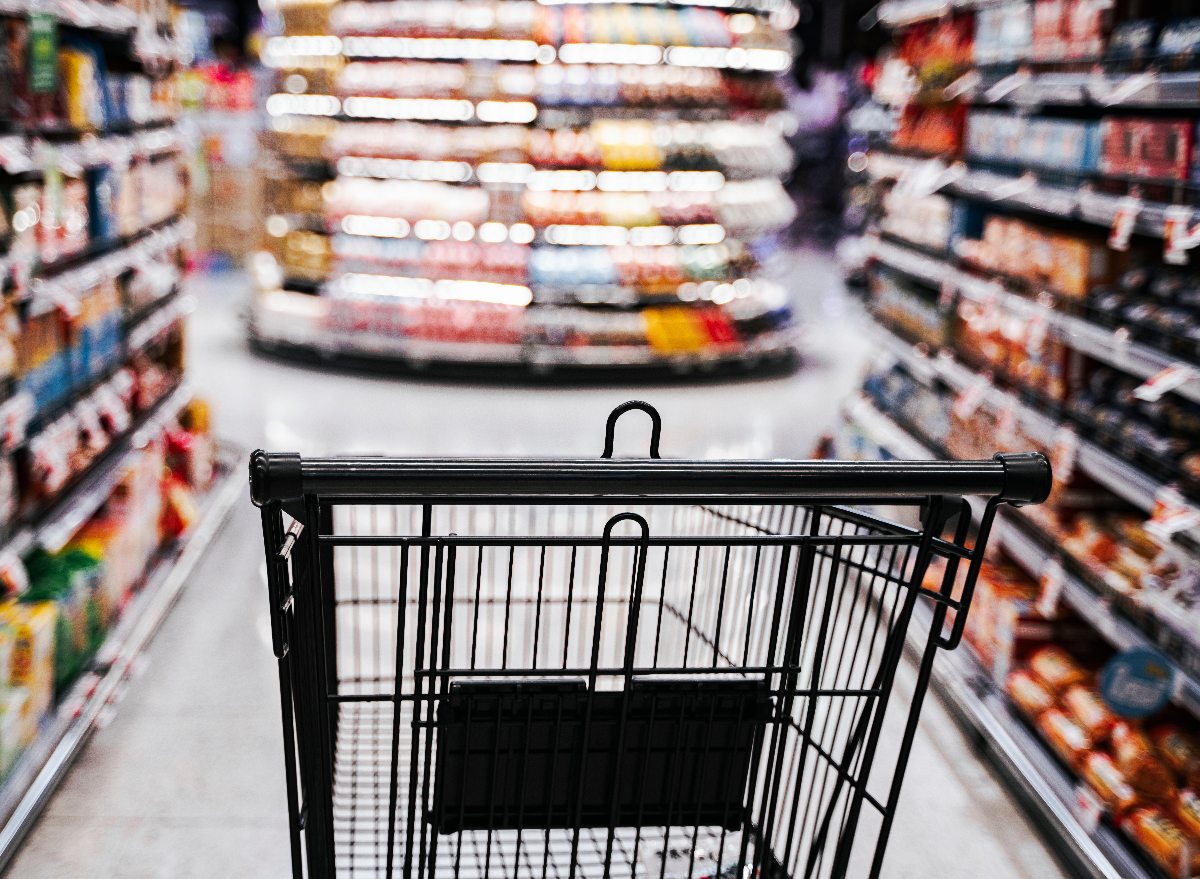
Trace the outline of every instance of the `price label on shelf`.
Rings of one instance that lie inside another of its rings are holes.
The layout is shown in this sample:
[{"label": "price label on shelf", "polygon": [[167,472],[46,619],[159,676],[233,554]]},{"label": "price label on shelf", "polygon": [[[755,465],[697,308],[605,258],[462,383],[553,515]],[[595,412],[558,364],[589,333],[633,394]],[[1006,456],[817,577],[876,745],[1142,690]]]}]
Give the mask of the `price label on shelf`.
[{"label": "price label on shelf", "polygon": [[972,382],[962,389],[955,401],[953,411],[956,416],[964,420],[970,418],[981,406],[991,385],[991,377],[985,373],[975,377]]},{"label": "price label on shelf", "polygon": [[1127,196],[1122,198],[1115,212],[1108,242],[1109,247],[1116,251],[1124,252],[1128,250],[1130,237],[1136,225],[1136,221],[1143,208],[1144,204],[1141,198],[1136,196]]},{"label": "price label on shelf", "polygon": [[5,451],[11,451],[25,441],[27,426],[36,413],[35,400],[28,390],[22,390],[0,405],[0,443]]},{"label": "price label on shelf", "polygon": [[1015,438],[1017,420],[1016,415],[1016,410],[1014,402],[1006,399],[1006,401],[997,414],[996,427],[996,436],[999,443],[1003,445],[1011,442]]},{"label": "price label on shelf", "polygon": [[1150,519],[1146,522],[1145,529],[1152,536],[1165,543],[1170,541],[1172,535],[1195,527],[1200,526],[1200,510],[1187,503],[1175,485],[1163,486],[1156,494],[1154,505]]},{"label": "price label on shelf", "polygon": [[944,278],[940,284],[939,293],[938,304],[941,309],[948,309],[953,305],[955,296],[957,292],[957,287],[950,278]]},{"label": "price label on shelf", "polygon": [[1026,351],[1031,355],[1038,355],[1044,343],[1049,322],[1046,316],[1046,309],[1038,307],[1033,313],[1027,322],[1025,344]]},{"label": "price label on shelf", "polygon": [[1175,265],[1185,265],[1188,261],[1188,251],[1200,244],[1200,226],[1189,230],[1193,212],[1191,207],[1174,205],[1167,208],[1164,219],[1164,262]]},{"label": "price label on shelf", "polygon": [[988,103],[997,103],[1014,91],[1031,81],[1032,75],[1028,70],[1023,69],[999,80],[985,92],[985,97]]},{"label": "price label on shelf", "polygon": [[1063,484],[1069,482],[1072,477],[1078,454],[1079,445],[1078,436],[1070,426],[1062,426],[1058,430],[1051,460],[1054,479]]},{"label": "price label on shelf", "polygon": [[1062,594],[1064,583],[1064,576],[1061,559],[1056,556],[1049,559],[1043,567],[1039,581],[1039,595],[1035,608],[1040,615],[1046,619],[1056,619],[1058,605]]},{"label": "price label on shelf", "polygon": [[1189,364],[1175,363],[1161,370],[1133,391],[1133,395],[1137,398],[1149,402],[1154,402],[1158,400],[1165,394],[1182,386],[1190,381],[1199,377],[1196,369]]},{"label": "price label on shelf", "polygon": [[1092,790],[1086,783],[1081,782],[1076,784],[1070,806],[1070,810],[1072,815],[1080,825],[1084,832],[1090,835],[1096,830],[1104,810],[1103,804]]}]

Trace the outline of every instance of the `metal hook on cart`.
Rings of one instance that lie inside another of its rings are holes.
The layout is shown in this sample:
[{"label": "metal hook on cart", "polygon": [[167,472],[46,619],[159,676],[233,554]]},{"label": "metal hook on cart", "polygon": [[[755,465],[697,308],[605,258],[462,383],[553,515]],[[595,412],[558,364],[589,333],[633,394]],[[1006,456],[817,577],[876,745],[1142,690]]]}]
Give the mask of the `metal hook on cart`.
[{"label": "metal hook on cart", "polygon": [[659,444],[661,432],[661,417],[655,408],[646,402],[633,400],[619,405],[609,415],[606,427],[605,444],[601,457],[606,459],[612,457],[614,444],[615,426],[619,417],[628,411],[636,409],[646,412],[652,420],[652,429],[650,443],[650,457],[654,459],[660,459]]}]

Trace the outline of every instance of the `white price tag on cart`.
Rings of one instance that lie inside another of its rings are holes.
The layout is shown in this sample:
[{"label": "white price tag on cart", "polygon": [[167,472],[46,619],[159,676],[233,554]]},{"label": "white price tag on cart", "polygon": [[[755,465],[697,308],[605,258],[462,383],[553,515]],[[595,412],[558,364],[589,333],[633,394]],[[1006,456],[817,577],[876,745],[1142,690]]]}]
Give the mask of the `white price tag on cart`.
[{"label": "white price tag on cart", "polygon": [[1154,402],[1158,400],[1165,394],[1180,387],[1188,382],[1200,377],[1195,368],[1188,364],[1182,363],[1175,363],[1161,370],[1133,391],[1133,397],[1149,402]]},{"label": "white price tag on cart", "polygon": [[1042,617],[1049,620],[1057,618],[1057,610],[1064,586],[1064,573],[1060,558],[1056,556],[1049,559],[1043,567],[1040,578],[1040,588],[1039,595],[1035,608]]}]

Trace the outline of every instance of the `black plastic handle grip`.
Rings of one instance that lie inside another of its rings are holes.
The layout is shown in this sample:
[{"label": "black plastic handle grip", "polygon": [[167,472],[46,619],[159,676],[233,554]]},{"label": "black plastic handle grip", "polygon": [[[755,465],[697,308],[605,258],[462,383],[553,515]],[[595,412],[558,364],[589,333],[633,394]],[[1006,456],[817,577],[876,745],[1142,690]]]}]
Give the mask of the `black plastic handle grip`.
[{"label": "black plastic handle grip", "polygon": [[380,498],[421,498],[496,499],[539,498],[542,503],[580,498],[639,499],[641,503],[714,502],[717,497],[764,503],[814,502],[847,503],[856,501],[921,503],[928,495],[975,495],[998,498],[1015,505],[1041,503],[1051,489],[1051,463],[1041,454],[1010,454],[983,461],[918,461],[595,459],[402,458],[370,457],[310,458],[258,451],[251,456],[251,497],[256,504],[297,499],[310,492],[347,502],[368,503]]},{"label": "black plastic handle grip", "polygon": [[612,457],[614,445],[615,425],[620,416],[626,412],[637,409],[646,412],[652,420],[652,430],[650,442],[650,458],[655,459],[660,459],[659,446],[661,431],[661,417],[655,408],[646,402],[633,400],[622,404],[616,407],[609,416],[606,427],[605,446],[601,457],[607,459]]}]

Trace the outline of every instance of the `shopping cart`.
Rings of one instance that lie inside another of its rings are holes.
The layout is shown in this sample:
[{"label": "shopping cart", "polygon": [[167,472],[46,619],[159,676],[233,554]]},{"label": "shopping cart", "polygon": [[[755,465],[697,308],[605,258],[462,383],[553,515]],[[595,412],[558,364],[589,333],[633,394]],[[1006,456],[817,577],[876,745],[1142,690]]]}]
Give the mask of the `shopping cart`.
[{"label": "shopping cart", "polygon": [[[646,410],[654,420],[650,460],[319,458],[255,451],[250,462],[251,495],[262,513],[274,650],[278,658],[294,877],[511,877],[671,879],[879,875],[934,655],[957,646],[997,505],[1040,503],[1050,491],[1050,467],[1044,455],[1004,455],[982,462],[705,461],[658,459],[659,417],[647,404],[629,403],[612,412],[603,458],[611,458],[615,419],[630,407]],[[916,631],[922,645],[913,693],[893,698],[903,648]],[[897,524],[850,507],[905,506],[915,526]],[[971,516],[963,495],[987,498],[969,549]]]}]

